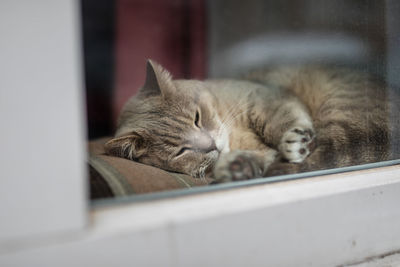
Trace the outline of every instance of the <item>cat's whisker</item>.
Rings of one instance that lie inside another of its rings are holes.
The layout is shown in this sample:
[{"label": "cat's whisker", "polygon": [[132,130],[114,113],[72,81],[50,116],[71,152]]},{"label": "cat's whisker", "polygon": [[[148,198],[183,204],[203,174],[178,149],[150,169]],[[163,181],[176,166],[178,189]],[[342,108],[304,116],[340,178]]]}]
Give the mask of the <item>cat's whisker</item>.
[{"label": "cat's whisker", "polygon": [[[243,105],[244,110],[247,110],[248,106],[250,103],[250,102],[247,97],[244,97],[237,102],[231,105],[225,115],[223,119],[222,118],[222,123],[224,123],[227,118],[228,120],[235,111],[237,112],[238,110],[237,108],[242,106]],[[247,101],[247,103],[242,103],[245,101]]]},{"label": "cat's whisker", "polygon": [[[232,126],[235,121],[236,118],[246,112],[248,107],[249,107],[250,101],[247,100],[247,98],[242,98],[242,99],[234,104],[232,104],[221,121],[221,125],[218,131],[217,135],[220,137],[224,130],[225,130]],[[236,109],[241,106],[243,106],[241,109]],[[244,103],[243,104],[244,101],[248,101]]]},{"label": "cat's whisker", "polygon": [[236,105],[232,104],[229,108],[225,115],[222,119],[221,122],[223,123],[228,119],[229,119],[231,115],[235,110],[234,108],[236,108],[239,104],[238,102]]},{"label": "cat's whisker", "polygon": [[245,113],[246,111],[247,113],[247,109],[244,109],[242,110],[236,114],[229,114],[229,120],[226,120],[221,123],[221,126],[219,132],[218,130],[218,134],[219,136],[222,132],[222,131],[228,128],[234,124],[236,118]]},{"label": "cat's whisker", "polygon": [[238,117],[246,112],[247,112],[247,110],[243,110],[239,112],[238,113],[231,116],[229,122],[228,120],[225,124],[229,126],[231,126],[237,117]]},{"label": "cat's whisker", "polygon": [[228,116],[237,106],[241,104],[241,102],[245,99],[240,99],[240,100],[236,102],[231,104],[229,107],[229,108],[226,112],[226,116],[224,117],[225,119],[227,115]]},{"label": "cat's whisker", "polygon": [[241,103],[245,100],[243,99],[240,101],[235,105],[234,106],[235,110],[232,111],[234,112],[229,112],[227,113],[223,122],[226,122],[226,120],[231,121],[238,117],[240,115],[247,111],[250,104],[250,101],[248,101],[244,103]]},{"label": "cat's whisker", "polygon": [[221,120],[223,124],[225,121],[235,109],[236,108],[240,105],[243,100],[243,99],[239,100],[238,102],[234,103],[233,104],[229,106],[228,111],[227,109],[225,116],[221,119],[223,120]]},{"label": "cat's whisker", "polygon": [[199,178],[202,182],[207,182],[206,177],[206,172],[212,164],[216,161],[217,157],[209,157],[203,161],[195,171],[193,171],[192,176]]}]

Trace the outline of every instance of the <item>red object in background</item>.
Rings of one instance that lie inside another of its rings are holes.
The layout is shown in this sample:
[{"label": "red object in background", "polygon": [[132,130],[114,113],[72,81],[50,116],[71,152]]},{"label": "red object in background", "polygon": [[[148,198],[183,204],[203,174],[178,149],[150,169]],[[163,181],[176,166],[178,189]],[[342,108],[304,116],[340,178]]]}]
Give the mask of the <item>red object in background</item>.
[{"label": "red object in background", "polygon": [[146,59],[153,59],[170,71],[174,78],[189,78],[204,79],[206,71],[206,54],[205,49],[206,45],[205,32],[205,5],[204,0],[116,0],[116,41],[115,50],[116,60],[115,83],[113,105],[113,120],[115,125],[120,111],[126,101],[144,84]]}]

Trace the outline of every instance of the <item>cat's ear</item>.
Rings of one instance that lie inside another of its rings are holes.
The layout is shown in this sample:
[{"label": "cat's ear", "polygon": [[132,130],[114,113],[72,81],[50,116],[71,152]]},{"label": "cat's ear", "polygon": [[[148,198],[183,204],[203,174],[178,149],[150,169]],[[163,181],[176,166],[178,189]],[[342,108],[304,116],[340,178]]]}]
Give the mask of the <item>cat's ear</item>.
[{"label": "cat's ear", "polygon": [[172,82],[172,78],[171,74],[160,65],[152,60],[148,60],[146,67],[146,80],[144,85],[141,89],[141,94],[145,96],[161,95],[165,96],[170,91],[174,89],[174,86]]},{"label": "cat's ear", "polygon": [[128,135],[114,138],[109,141],[105,144],[105,152],[110,155],[114,156],[121,157],[133,160],[137,159],[141,156],[147,151],[148,147],[148,143],[143,136],[135,132]]}]

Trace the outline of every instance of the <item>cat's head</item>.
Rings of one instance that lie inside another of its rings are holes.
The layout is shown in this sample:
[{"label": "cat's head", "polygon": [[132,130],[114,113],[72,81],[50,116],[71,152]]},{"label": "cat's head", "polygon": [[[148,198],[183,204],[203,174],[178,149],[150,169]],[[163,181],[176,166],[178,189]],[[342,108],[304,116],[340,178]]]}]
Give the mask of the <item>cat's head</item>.
[{"label": "cat's head", "polygon": [[171,75],[158,64],[149,60],[147,64],[146,82],[136,95],[127,102],[121,113],[115,138],[106,143],[105,149],[108,154],[133,160],[167,170],[188,174],[195,177],[203,177],[212,167],[221,152],[229,150],[229,139],[227,130],[223,125],[216,109],[216,99],[206,87],[206,83],[194,80],[172,80]]}]

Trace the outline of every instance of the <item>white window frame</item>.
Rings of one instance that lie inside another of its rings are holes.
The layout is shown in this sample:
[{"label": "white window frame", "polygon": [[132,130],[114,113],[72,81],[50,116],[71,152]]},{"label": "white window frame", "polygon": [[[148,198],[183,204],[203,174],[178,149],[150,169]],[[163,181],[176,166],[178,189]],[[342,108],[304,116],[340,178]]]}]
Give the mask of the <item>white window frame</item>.
[{"label": "white window frame", "polygon": [[45,0],[32,1],[26,0],[1,0],[0,5],[0,119],[1,123],[0,154],[1,169],[0,190],[0,241],[11,240],[61,231],[71,231],[82,228],[87,222],[87,203],[85,173],[85,129],[81,55],[80,50],[80,15],[78,1],[63,0],[59,1]]},{"label": "white window frame", "polygon": [[[0,183],[0,266],[240,266],[334,266],[361,262],[371,257],[400,251],[400,165],[396,165],[273,183],[247,186],[158,200],[137,202],[126,201],[117,205],[98,205],[89,210],[84,162],[85,156],[83,109],[80,50],[79,2],[71,0],[44,0],[30,1],[5,0],[0,3],[0,33],[4,42],[0,42],[0,72],[3,76],[0,82],[0,120],[7,131],[3,131],[0,142],[1,152],[2,176]],[[12,150],[25,152],[31,159],[21,162],[20,153],[12,154]],[[22,129],[19,122],[23,117],[31,120],[23,124],[36,129]],[[46,94],[46,103],[41,103],[43,98],[39,91]],[[24,95],[23,108],[16,109],[20,103]],[[43,161],[32,159],[39,154]],[[55,154],[54,145],[62,153]],[[46,110],[52,102],[57,104]],[[27,35],[31,45],[26,45]],[[26,131],[28,138],[20,132]],[[394,48],[390,53],[398,53]]]},{"label": "white window frame", "polygon": [[106,206],[94,208],[90,213],[90,224],[78,234],[68,235],[62,232],[56,235],[2,243],[0,247],[0,266],[107,266],[233,266],[335,266],[361,262],[376,256],[395,253],[400,250],[400,165],[385,167],[269,184],[265,184],[159,200]]}]

